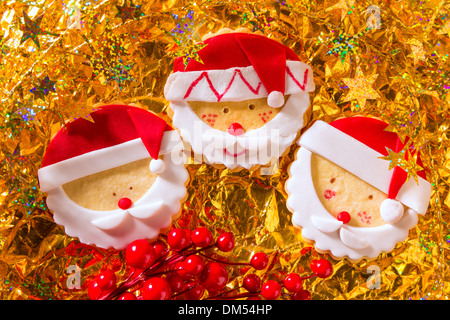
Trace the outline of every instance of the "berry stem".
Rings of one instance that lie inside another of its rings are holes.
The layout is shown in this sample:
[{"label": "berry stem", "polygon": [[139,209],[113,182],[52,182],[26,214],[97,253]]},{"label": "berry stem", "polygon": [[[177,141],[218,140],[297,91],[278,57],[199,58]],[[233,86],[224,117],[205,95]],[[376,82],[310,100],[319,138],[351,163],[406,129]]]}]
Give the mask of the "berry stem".
[{"label": "berry stem", "polygon": [[250,266],[250,263],[246,263],[232,262],[227,261],[213,258],[206,255],[200,252],[199,255],[200,255],[204,257],[209,260],[224,264],[229,265],[237,265],[246,266]]},{"label": "berry stem", "polygon": [[315,274],[313,274],[308,276],[302,277],[300,278],[303,280],[304,280],[317,277],[317,275]]},{"label": "berry stem", "polygon": [[[128,278],[120,285],[114,290],[100,297],[99,300],[109,300],[114,299],[118,297],[125,292],[134,287],[140,285],[151,277],[161,275],[168,273],[178,271],[174,269],[163,271],[160,270],[164,268],[169,268],[185,258],[187,256],[198,253],[208,258],[207,256],[201,253],[201,252],[209,249],[215,246],[211,245],[203,248],[193,250],[189,250],[194,246],[190,245],[178,251],[167,249],[160,256],[151,266],[144,270],[139,275],[134,278],[132,278],[136,271],[135,269]],[[170,251],[172,253],[169,255]]]}]

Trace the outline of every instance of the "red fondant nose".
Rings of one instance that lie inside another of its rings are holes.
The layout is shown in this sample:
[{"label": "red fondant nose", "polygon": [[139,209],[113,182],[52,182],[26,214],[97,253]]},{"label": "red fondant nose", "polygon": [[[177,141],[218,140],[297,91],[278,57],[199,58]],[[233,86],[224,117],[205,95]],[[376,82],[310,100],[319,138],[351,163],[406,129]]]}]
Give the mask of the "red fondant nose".
[{"label": "red fondant nose", "polygon": [[118,202],[118,207],[124,210],[125,210],[131,207],[132,206],[132,202],[129,198],[123,197],[125,198],[121,198]]},{"label": "red fondant nose", "polygon": [[232,123],[227,130],[228,133],[232,135],[237,136],[242,135],[244,132],[243,126],[238,123]]}]

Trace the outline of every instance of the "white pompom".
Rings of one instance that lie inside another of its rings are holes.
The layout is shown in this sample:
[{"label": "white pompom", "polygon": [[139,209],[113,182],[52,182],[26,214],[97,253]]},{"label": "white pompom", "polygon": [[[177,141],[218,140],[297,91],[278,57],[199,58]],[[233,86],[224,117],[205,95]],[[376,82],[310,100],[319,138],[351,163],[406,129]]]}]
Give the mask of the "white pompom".
[{"label": "white pompom", "polygon": [[159,159],[154,159],[150,161],[150,163],[149,167],[151,172],[157,174],[159,174],[163,172],[165,168],[165,164],[164,164],[163,160]]},{"label": "white pompom", "polygon": [[404,212],[404,208],[402,204],[398,201],[394,199],[390,199],[388,198],[381,203],[380,208],[380,213],[383,220],[388,223],[392,224],[398,222],[403,216]]},{"label": "white pompom", "polygon": [[283,106],[285,101],[283,93],[279,91],[273,91],[268,95],[267,102],[270,107],[279,108]]}]

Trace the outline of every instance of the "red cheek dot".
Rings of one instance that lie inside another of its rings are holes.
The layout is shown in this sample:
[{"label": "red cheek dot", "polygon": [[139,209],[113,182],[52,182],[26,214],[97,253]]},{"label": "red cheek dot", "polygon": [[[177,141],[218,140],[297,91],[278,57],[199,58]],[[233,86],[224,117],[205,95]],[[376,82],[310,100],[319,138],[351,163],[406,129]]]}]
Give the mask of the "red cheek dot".
[{"label": "red cheek dot", "polygon": [[326,191],[325,189],[324,196],[327,200],[329,200],[335,196],[336,196],[336,192],[328,189]]},{"label": "red cheek dot", "polygon": [[343,211],[339,213],[336,218],[340,221],[344,223],[344,224],[348,223],[351,219],[351,217],[349,213],[345,211]]},{"label": "red cheek dot", "polygon": [[124,197],[125,198],[121,198],[118,202],[118,207],[124,210],[125,210],[131,207],[132,203],[131,199]]}]

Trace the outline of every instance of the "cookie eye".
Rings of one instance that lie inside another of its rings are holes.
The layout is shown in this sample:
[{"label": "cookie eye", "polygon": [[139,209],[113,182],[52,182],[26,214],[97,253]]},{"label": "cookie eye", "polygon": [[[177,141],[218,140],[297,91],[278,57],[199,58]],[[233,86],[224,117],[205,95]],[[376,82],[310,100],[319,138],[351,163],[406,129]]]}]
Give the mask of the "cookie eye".
[{"label": "cookie eye", "polygon": [[254,104],[249,104],[248,107],[249,110],[254,110],[256,108]]},{"label": "cookie eye", "polygon": [[334,177],[330,179],[330,183],[334,183],[336,179],[336,177],[335,179]]},{"label": "cookie eye", "polygon": [[116,193],[111,194],[114,196],[116,196]]},{"label": "cookie eye", "polygon": [[369,195],[368,199],[371,200],[373,199],[373,195]]},{"label": "cookie eye", "polygon": [[222,110],[224,114],[230,113],[229,112],[229,108],[228,107],[224,107],[226,108],[222,108],[224,109]]},{"label": "cookie eye", "polygon": [[132,190],[134,188],[130,186],[130,188],[128,189]]}]

